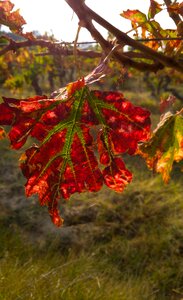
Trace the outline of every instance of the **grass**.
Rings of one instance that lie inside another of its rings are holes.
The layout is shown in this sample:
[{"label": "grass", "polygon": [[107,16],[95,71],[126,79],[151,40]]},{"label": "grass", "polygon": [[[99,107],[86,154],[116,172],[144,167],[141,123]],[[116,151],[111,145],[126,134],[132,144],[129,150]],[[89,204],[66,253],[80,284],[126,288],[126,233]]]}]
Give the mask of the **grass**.
[{"label": "grass", "polygon": [[89,253],[82,253],[78,256],[71,253],[66,257],[58,253],[53,253],[42,251],[38,252],[29,245],[25,245],[20,238],[11,237],[12,241],[13,250],[7,247],[3,257],[1,252],[0,292],[0,299],[6,300],[17,299],[69,299],[121,299],[155,299],[153,295],[151,296],[152,290],[151,285],[145,277],[136,275],[125,275],[122,277],[118,267],[113,263],[108,263],[107,258],[98,260],[99,253],[99,249],[90,249],[97,251]]},{"label": "grass", "polygon": [[[93,204],[99,207],[95,221],[89,224],[92,232],[90,242],[81,247],[79,251],[73,246],[65,253],[60,246],[62,242],[56,235],[52,235],[43,246],[39,243],[31,242],[24,230],[14,222],[7,223],[7,216],[1,215],[0,248],[0,300],[30,299],[43,300],[41,299],[87,300],[92,299],[111,300],[150,300],[181,299],[183,294],[183,206],[181,192],[181,178],[176,174],[177,178],[167,186],[163,186],[161,180],[158,176],[145,179],[145,172],[141,178],[137,177],[133,184],[122,194],[116,194],[105,189],[98,194],[76,196],[70,203],[70,209],[75,206],[75,200],[79,207],[79,200],[86,206]],[[81,226],[81,233],[78,237],[80,244],[84,243],[84,230],[82,240],[81,235],[83,230]],[[93,225],[100,229],[96,233],[93,229]]]}]

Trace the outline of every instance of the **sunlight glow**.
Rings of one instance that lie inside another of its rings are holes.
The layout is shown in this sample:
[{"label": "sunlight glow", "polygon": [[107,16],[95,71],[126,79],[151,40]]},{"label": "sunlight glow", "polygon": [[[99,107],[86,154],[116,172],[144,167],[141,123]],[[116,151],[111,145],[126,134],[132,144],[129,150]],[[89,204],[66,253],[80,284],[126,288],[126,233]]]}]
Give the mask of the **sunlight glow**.
[{"label": "sunlight glow", "polygon": [[[66,41],[74,41],[76,36],[78,20],[76,15],[74,15],[72,10],[64,0],[54,0],[50,1],[40,0],[11,0],[15,5],[15,9],[20,8],[20,12],[28,24],[24,26],[24,31],[31,31],[35,30],[40,32],[42,35],[46,32],[50,34],[53,33],[55,37],[59,40]],[[119,15],[123,10],[132,9],[138,9],[143,12],[147,13],[149,5],[149,0],[138,0],[134,1],[124,0],[115,0],[111,1],[101,0],[86,0],[86,4],[92,9],[111,23],[123,31],[126,32],[131,29],[130,21],[124,19]],[[161,25],[168,28],[174,28],[173,23],[171,19],[166,16],[166,10],[158,14],[156,20],[162,23]],[[86,29],[82,29],[79,36],[79,41],[89,41],[93,40],[91,36]],[[103,29],[100,29],[103,34],[107,37],[107,32]]]}]

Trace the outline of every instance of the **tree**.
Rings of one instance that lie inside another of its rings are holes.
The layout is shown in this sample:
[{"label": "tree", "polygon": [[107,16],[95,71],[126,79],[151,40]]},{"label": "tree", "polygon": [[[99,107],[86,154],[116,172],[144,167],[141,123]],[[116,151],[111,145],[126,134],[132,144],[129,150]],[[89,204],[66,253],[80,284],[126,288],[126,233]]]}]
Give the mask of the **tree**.
[{"label": "tree", "polygon": [[[66,1],[78,16],[80,25],[86,28],[100,45],[100,50],[83,50],[77,49],[77,37],[74,46],[63,43],[59,44],[52,40],[47,40],[36,37],[31,33],[22,33],[22,25],[26,23],[17,10],[12,12],[13,4],[8,0],[0,1],[0,12],[1,24],[7,25],[15,34],[22,38],[20,42],[7,36],[3,36],[4,44],[0,51],[1,56],[7,55],[11,51],[21,51],[26,48],[37,47],[46,48],[53,56],[57,53],[63,56],[75,55],[94,58],[106,55],[99,65],[87,76],[71,83],[55,92],[48,98],[44,96],[36,96],[24,99],[3,98],[3,102],[0,106],[0,125],[7,125],[11,127],[8,134],[12,148],[17,149],[21,148],[29,137],[33,137],[36,141],[21,157],[21,169],[27,179],[26,190],[27,197],[37,192],[41,205],[48,205],[49,213],[54,223],[59,227],[63,221],[59,216],[58,203],[60,197],[67,199],[74,193],[79,192],[100,190],[103,184],[120,193],[132,179],[132,173],[126,168],[121,156],[124,152],[130,155],[141,155],[146,161],[149,168],[161,173],[164,181],[168,183],[174,160],[179,163],[183,157],[183,109],[173,114],[169,109],[175,98],[170,97],[162,102],[161,106],[164,113],[154,132],[150,132],[150,112],[143,108],[132,105],[120,92],[112,91],[105,92],[98,90],[90,90],[89,85],[99,80],[108,73],[107,66],[109,57],[121,63],[126,68],[132,68],[144,72],[156,72],[165,69],[183,73],[182,58],[182,14],[182,3],[164,0],[164,6],[176,25],[176,30],[164,30],[154,19],[155,15],[161,11],[163,6],[154,0],[151,0],[147,16],[138,10],[128,10],[122,13],[122,17],[130,19],[135,33],[134,39],[112,25],[89,8],[83,0],[70,0]],[[106,40],[96,28],[92,21],[96,22],[108,30],[112,40]],[[6,136],[5,131],[1,127],[0,132],[1,137]],[[29,78],[33,81],[35,74],[28,73]],[[95,135],[90,131],[95,128]],[[96,156],[96,146],[99,150]]]}]

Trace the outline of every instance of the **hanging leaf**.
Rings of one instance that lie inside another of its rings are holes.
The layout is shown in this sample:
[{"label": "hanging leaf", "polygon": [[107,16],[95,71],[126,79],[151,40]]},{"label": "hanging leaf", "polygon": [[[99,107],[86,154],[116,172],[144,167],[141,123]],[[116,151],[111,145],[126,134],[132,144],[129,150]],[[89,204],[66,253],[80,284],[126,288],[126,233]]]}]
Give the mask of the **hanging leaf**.
[{"label": "hanging leaf", "polygon": [[154,170],[154,171],[162,174],[163,179],[165,183],[169,183],[168,182],[170,178],[170,174],[174,162],[180,162],[183,158],[183,116],[180,112],[175,115],[168,113],[163,116],[163,118],[154,132],[150,140],[141,145],[137,153],[144,157],[149,168]]},{"label": "hanging leaf", "polygon": [[153,19],[157,13],[158,14],[161,10],[162,12],[161,4],[158,3],[154,0],[150,0],[150,5],[148,13],[148,19]]},{"label": "hanging leaf", "polygon": [[[126,168],[124,163],[119,155],[125,153],[132,155],[136,152],[138,141],[145,141],[149,138],[150,124],[149,112],[142,108],[134,106],[128,101],[124,97],[121,93],[115,92],[90,91],[83,78],[82,80],[69,84],[60,94],[59,98],[48,99],[44,96],[36,96],[32,98],[19,100],[4,98],[4,103],[0,104],[0,125],[11,125],[11,129],[9,133],[11,144],[14,149],[18,149],[22,147],[29,136],[34,138],[39,142],[28,149],[21,157],[21,168],[24,175],[28,180],[25,187],[27,196],[38,193],[41,205],[47,205],[51,218],[56,225],[60,226],[63,222],[58,213],[58,202],[61,197],[67,199],[76,192],[80,193],[86,191],[95,192],[100,190],[103,184],[116,191],[121,192],[132,179],[132,174]],[[92,126],[98,135],[97,139],[95,140],[90,131]],[[99,158],[96,154],[96,140],[98,143]]]}]

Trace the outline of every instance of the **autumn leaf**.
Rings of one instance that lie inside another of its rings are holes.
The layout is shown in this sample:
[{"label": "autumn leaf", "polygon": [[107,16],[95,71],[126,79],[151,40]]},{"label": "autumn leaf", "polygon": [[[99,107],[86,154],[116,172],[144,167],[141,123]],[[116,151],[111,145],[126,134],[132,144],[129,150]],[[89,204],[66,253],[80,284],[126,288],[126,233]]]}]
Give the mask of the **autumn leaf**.
[{"label": "autumn leaf", "polygon": [[180,162],[183,158],[183,115],[180,113],[174,114],[166,113],[163,118],[154,132],[150,140],[142,144],[137,152],[139,154],[144,157],[149,168],[154,170],[154,171],[162,174],[163,179],[165,183],[168,183],[173,164],[175,162]]},{"label": "autumn leaf", "polygon": [[19,100],[12,98],[4,98],[3,96],[4,103],[0,104],[0,125],[13,125],[9,133],[9,136],[11,143],[12,148],[17,149],[21,148],[25,143],[28,137],[37,135],[38,127],[40,131],[41,124],[39,120],[44,110],[48,105],[48,108],[51,104],[57,102],[54,100],[50,100],[43,96],[36,96],[33,98]]},{"label": "autumn leaf", "polygon": [[149,19],[153,19],[157,13],[158,14],[161,10],[162,12],[161,4],[158,3],[154,0],[150,0],[150,5],[148,13],[148,17]]},{"label": "autumn leaf", "polygon": [[8,26],[10,29],[16,33],[21,33],[22,31],[22,26],[26,23],[23,17],[20,15],[19,10],[13,11],[11,10],[14,8],[14,4],[10,3],[12,2],[8,0],[3,0],[5,1],[0,1],[0,24],[2,24]]},{"label": "autumn leaf", "polygon": [[120,15],[125,18],[130,20],[131,22],[141,24],[139,23],[143,23],[147,21],[147,18],[145,14],[138,10],[130,10],[128,9],[127,11],[123,11]]},{"label": "autumn leaf", "polygon": [[[48,99],[44,96],[36,96],[32,98],[19,100],[13,99],[3,98],[4,103],[0,104],[0,125],[11,125],[9,136],[13,149],[19,149],[24,145],[28,137],[32,137],[37,140],[37,144],[33,144],[21,157],[21,168],[24,175],[27,179],[25,187],[26,195],[38,194],[39,198],[40,204],[48,206],[49,213],[54,223],[59,227],[64,221],[59,217],[58,204],[60,198],[69,199],[72,194],[86,192],[98,192],[105,183],[110,188],[118,192],[123,191],[126,186],[132,179],[132,175],[130,171],[126,169],[125,165],[120,155],[126,153],[133,155],[136,151],[138,142],[147,140],[149,136],[150,126],[149,112],[142,108],[134,106],[128,101],[124,97],[121,93],[113,92],[90,91],[84,80],[84,78],[73,83],[68,84],[56,98]],[[91,133],[91,127],[95,132],[96,139]],[[98,155],[96,152],[96,144],[98,141]]]},{"label": "autumn leaf", "polygon": [[[182,21],[180,21],[177,27],[177,30],[164,30],[156,20],[154,20],[155,15],[162,10],[161,5],[156,0],[151,0],[151,1],[148,13],[148,19],[145,14],[138,10],[129,10],[121,12],[121,16],[125,18],[130,20],[132,27],[135,32],[135,37],[140,38],[138,28],[141,28],[142,33],[141,36],[143,39],[147,39],[145,45],[150,48],[154,49],[156,52],[159,48],[163,49],[166,54],[170,56],[173,55],[179,56],[182,50],[182,41],[179,39],[175,39],[182,36]],[[182,10],[182,4],[177,3],[170,6],[170,10],[175,11],[180,13]],[[148,39],[159,39],[155,41],[148,41]],[[168,40],[170,37],[176,40]],[[163,38],[165,40],[162,42]]]},{"label": "autumn leaf", "polygon": [[[127,11],[123,11],[123,13],[121,13],[121,16],[127,19],[131,20],[132,26],[136,31],[136,35],[138,36],[138,32],[136,29],[140,27],[142,29],[142,33],[146,32],[146,31],[150,33],[152,36],[151,38],[155,37],[158,38],[162,38],[162,31],[163,31],[160,25],[157,21],[147,19],[146,15],[140,11],[138,10],[130,10],[128,9]],[[158,49],[159,47],[158,43],[156,43],[156,45],[152,48],[154,48]],[[146,45],[151,47],[150,43],[149,45]]]},{"label": "autumn leaf", "polygon": [[[177,32],[178,36],[183,37],[183,21],[179,21],[179,22],[177,26]],[[182,8],[183,10],[183,7]],[[182,14],[183,16],[183,13]]]},{"label": "autumn leaf", "polygon": [[179,3],[174,3],[168,6],[168,8],[167,8],[169,12],[179,14],[182,16],[183,16],[183,2]]},{"label": "autumn leaf", "polygon": [[4,139],[5,137],[5,133],[4,129],[0,127],[0,140]]},{"label": "autumn leaf", "polygon": [[172,53],[176,53],[179,52],[179,49],[181,54],[183,48],[183,44],[181,40],[171,40],[173,41],[169,40],[171,41],[167,41],[165,49],[165,53],[168,55],[172,55]]}]

